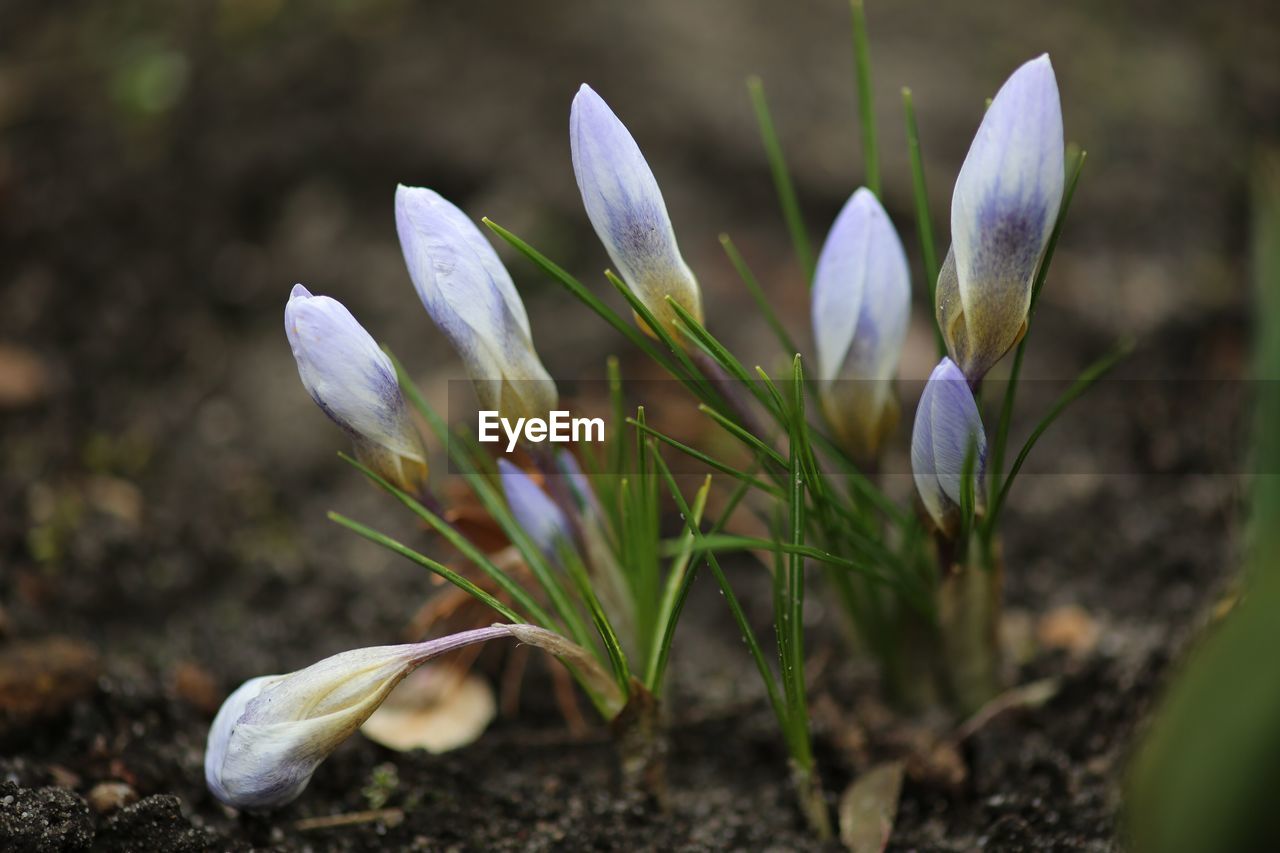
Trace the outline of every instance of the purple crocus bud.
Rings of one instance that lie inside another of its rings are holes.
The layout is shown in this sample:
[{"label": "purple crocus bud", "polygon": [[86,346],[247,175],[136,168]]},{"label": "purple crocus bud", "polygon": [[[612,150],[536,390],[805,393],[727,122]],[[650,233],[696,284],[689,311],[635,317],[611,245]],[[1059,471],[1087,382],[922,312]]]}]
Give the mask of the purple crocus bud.
[{"label": "purple crocus bud", "polygon": [[603,710],[611,717],[623,708],[624,698],[616,683],[586,650],[551,631],[528,624],[498,624],[420,643],[358,649],[337,654],[291,674],[259,677],[246,682],[226,699],[210,727],[205,756],[205,779],[210,792],[223,803],[240,809],[267,810],[286,805],[302,793],[319,764],[366,721],[404,677],[426,661],[451,650],[508,636],[561,658],[601,701]]},{"label": "purple crocus bud", "polygon": [[910,277],[906,254],[890,219],[873,193],[862,187],[851,196],[833,223],[817,262],[812,291],[812,324],[817,357],[820,397],[826,417],[843,445],[859,459],[874,459],[884,436],[897,423],[898,407],[892,385],[905,341],[910,303]]},{"label": "purple crocus bud", "polygon": [[420,490],[427,477],[425,452],[402,395],[392,362],[363,327],[341,303],[327,296],[313,296],[302,284],[296,284],[285,307],[285,327],[303,385],[322,410],[352,436],[357,456],[367,465],[398,486],[412,492]]},{"label": "purple crocus bud", "polygon": [[984,478],[986,454],[986,438],[978,409],[966,378],[950,358],[944,357],[931,374],[921,395],[912,435],[911,462],[915,485],[926,510],[939,529],[950,536],[955,533],[959,515],[964,465],[971,446],[976,454],[973,471],[975,506],[980,511],[984,503]]},{"label": "purple crocus bud", "polygon": [[1002,86],[986,112],[958,176],[953,194],[951,214],[952,244],[936,284],[937,318],[950,354],[973,385],[1025,334],[1033,284],[1060,207],[1064,186],[1063,124],[1057,82],[1047,53],[1021,66]]},{"label": "purple crocus bud", "polygon": [[498,465],[503,489],[510,509],[516,521],[543,553],[553,557],[557,554],[560,542],[572,542],[572,529],[568,519],[552,498],[523,471],[504,457],[498,457]]},{"label": "purple crocus bud", "polygon": [[432,190],[399,186],[396,193],[396,224],[406,264],[416,290],[429,315],[460,356],[472,380],[482,408],[495,411],[514,422],[519,418],[545,417],[557,405],[557,388],[535,352],[525,308],[510,276],[487,239],[463,212]]},{"label": "purple crocus bud", "polygon": [[509,626],[495,625],[421,643],[358,649],[337,654],[291,674],[252,678],[231,694],[217,713],[209,733],[205,758],[205,777],[210,791],[222,802],[241,809],[275,809],[293,800],[304,790],[318,765],[343,741],[357,730],[407,674],[432,657],[471,644],[513,635]]},{"label": "purple crocus bud", "polygon": [[572,102],[570,122],[571,153],[574,171],[588,217],[619,274],[636,298],[661,322],[669,326],[675,341],[683,340],[675,324],[675,314],[666,301],[667,296],[701,322],[703,317],[699,285],[679,250],[664,200],[652,171],[631,134],[603,100],[584,83]]}]

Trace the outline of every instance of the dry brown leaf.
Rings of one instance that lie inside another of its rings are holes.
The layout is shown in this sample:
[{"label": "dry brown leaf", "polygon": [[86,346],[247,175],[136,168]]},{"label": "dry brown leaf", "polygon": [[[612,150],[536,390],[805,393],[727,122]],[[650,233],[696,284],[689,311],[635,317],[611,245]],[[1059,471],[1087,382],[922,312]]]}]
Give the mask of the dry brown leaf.
[{"label": "dry brown leaf", "polygon": [[461,675],[449,668],[428,665],[418,669],[398,685],[381,707],[363,724],[361,732],[376,743],[398,751],[407,751],[419,748],[435,753],[448,751],[471,743],[480,736],[497,713],[493,691],[483,679],[473,675]]},{"label": "dry brown leaf", "polygon": [[904,774],[904,764],[901,760],[878,764],[859,776],[842,794],[839,807],[840,838],[845,847],[853,853],[881,853],[887,846],[896,816]]}]

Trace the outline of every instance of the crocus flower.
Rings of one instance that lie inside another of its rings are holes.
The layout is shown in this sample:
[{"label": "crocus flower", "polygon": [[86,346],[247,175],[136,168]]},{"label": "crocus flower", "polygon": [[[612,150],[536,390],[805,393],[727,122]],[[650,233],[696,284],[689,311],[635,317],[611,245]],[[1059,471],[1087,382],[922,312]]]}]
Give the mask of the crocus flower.
[{"label": "crocus flower", "polygon": [[230,695],[215,717],[208,738],[205,760],[206,784],[221,802],[244,809],[273,809],[292,801],[304,790],[317,766],[343,741],[356,731],[407,674],[432,657],[470,644],[512,635],[509,626],[495,625],[422,643],[366,648],[339,653],[291,674],[252,678]]},{"label": "crocus flower", "polygon": [[656,179],[633,137],[604,101],[585,83],[576,95],[571,108],[570,136],[573,167],[588,217],[620,276],[639,301],[661,322],[669,326],[676,341],[683,339],[675,324],[675,314],[665,299],[669,297],[701,322],[703,318],[699,286],[679,250],[668,212]]},{"label": "crocus flower", "polygon": [[862,187],[853,194],[834,221],[817,262],[812,290],[812,319],[820,383],[820,397],[828,421],[846,448],[859,458],[868,459],[875,457],[883,437],[897,423],[898,407],[890,386],[899,362],[907,328],[910,300],[909,266],[902,244],[886,212],[873,193]]},{"label": "crocus flower", "polygon": [[560,543],[572,541],[572,530],[568,518],[547,493],[522,470],[503,457],[498,457],[498,464],[503,490],[512,513],[516,521],[542,552],[550,556],[555,556]]},{"label": "crocus flower", "polygon": [[342,304],[327,296],[313,296],[302,284],[296,284],[285,307],[285,327],[303,385],[322,410],[352,436],[357,456],[374,470],[406,490],[417,491],[425,481],[427,472],[424,448],[406,407],[391,360]]},{"label": "crocus flower", "polygon": [[509,419],[544,417],[557,405],[557,389],[534,349],[527,313],[512,280],[488,240],[462,211],[430,189],[399,186],[396,193],[396,222],[401,246],[411,279],[429,315],[458,352],[474,384],[481,407]]},{"label": "crocus flower", "polygon": [[986,439],[977,405],[965,376],[950,358],[944,357],[933,371],[923,390],[917,411],[912,438],[911,459],[913,475],[917,490],[928,513],[940,530],[948,534],[955,533],[961,496],[964,465],[971,446],[976,454],[973,473],[976,508],[980,510],[984,499],[983,480],[986,452]]},{"label": "crocus flower", "polygon": [[950,354],[972,384],[976,382],[1025,334],[1034,280],[1059,209],[1064,187],[1063,127],[1058,89],[1048,54],[1023,64],[1000,89],[985,114],[955,184],[951,213],[952,245],[939,276],[936,293],[938,321]]},{"label": "crocus flower", "polygon": [[208,789],[222,802],[241,809],[266,810],[286,805],[304,790],[318,765],[371,715],[405,676],[432,657],[469,645],[507,636],[542,649],[564,660],[602,700],[604,709],[611,715],[621,710],[624,700],[615,681],[582,648],[551,631],[527,624],[499,624],[420,643],[358,649],[337,654],[291,674],[259,677],[247,681],[227,698],[213,721],[206,745],[205,774]]}]

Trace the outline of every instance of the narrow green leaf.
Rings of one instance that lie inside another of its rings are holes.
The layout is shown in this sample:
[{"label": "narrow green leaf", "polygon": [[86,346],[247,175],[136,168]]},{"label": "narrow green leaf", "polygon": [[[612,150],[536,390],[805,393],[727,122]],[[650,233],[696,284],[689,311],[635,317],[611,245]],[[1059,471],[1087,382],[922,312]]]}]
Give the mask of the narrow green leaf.
[{"label": "narrow green leaf", "polygon": [[912,174],[915,215],[929,295],[929,304],[939,357],[946,355],[946,345],[936,319],[936,289],[940,266],[929,206],[926,180],[912,91],[904,86],[902,94],[908,150]]},{"label": "narrow green leaf", "polygon": [[[746,616],[714,553],[706,552],[706,561],[729,606],[731,614],[741,633],[763,681],[770,703],[781,725],[786,726],[787,710],[781,699],[772,671]],[[696,542],[700,542],[702,537],[701,529],[693,522],[694,515],[665,462],[659,458],[658,467],[678,508]]]},{"label": "narrow green leaf", "polygon": [[562,630],[561,626],[534,600],[530,594],[455,528],[412,497],[349,455],[340,452],[339,457],[358,470],[378,486],[393,496],[425,522],[456,549],[500,586],[538,624],[551,630]]},{"label": "narrow green leaf", "polygon": [[852,42],[856,85],[858,93],[858,109],[861,134],[866,186],[879,198],[881,191],[877,138],[872,92],[870,59],[863,0],[851,0]]},{"label": "narrow green leaf", "polygon": [[795,191],[775,129],[764,91],[763,83],[758,76],[748,78],[747,85],[785,222],[789,230],[795,253],[807,283],[811,285],[814,272],[814,257]]},{"label": "narrow green leaf", "polygon": [[513,623],[525,623],[526,619],[485,591],[467,579],[438,561],[432,559],[375,530],[336,512],[330,511],[327,517],[363,537],[419,564],[493,609]]},{"label": "narrow green leaf", "polygon": [[618,684],[624,693],[629,693],[631,674],[626,657],[611,623],[594,591],[586,568],[578,552],[571,543],[562,541],[558,549],[560,560],[574,584],[581,599],[586,605],[593,623],[604,646]]},{"label": "narrow green leaf", "polygon": [[1023,464],[1038,440],[1060,414],[1094,384],[1102,378],[1133,350],[1133,342],[1125,339],[1109,354],[1087,368],[1059,398],[1037,425],[1018,454],[997,496],[988,518],[988,526],[994,528],[996,520],[1006,501],[1007,496]]},{"label": "narrow green leaf", "polygon": [[727,234],[721,234],[719,238],[724,251],[756,303],[762,315],[776,336],[784,352],[789,356],[796,354],[799,350],[770,304],[757,278],[738,249]]},{"label": "narrow green leaf", "polygon": [[617,314],[573,276],[514,234],[486,217],[482,220],[486,226],[528,258],[551,277],[560,283],[589,308],[600,316],[631,342],[654,360],[670,370],[672,364],[634,324]]},{"label": "narrow green leaf", "polygon": [[652,646],[652,653],[646,672],[644,683],[650,691],[656,693],[660,691],[676,626],[696,571],[690,568],[693,552],[694,537],[688,528],[700,526],[711,484],[711,476],[707,475],[695,496],[692,509],[693,517],[681,538],[680,547],[672,560],[667,576],[656,623],[661,640]]},{"label": "narrow green leaf", "polygon": [[774,497],[782,498],[782,492],[779,488],[744,471],[733,467],[712,457],[661,432],[646,424],[639,423],[633,419],[627,419],[627,423],[641,429],[655,438],[709,467],[733,477],[748,485]]}]

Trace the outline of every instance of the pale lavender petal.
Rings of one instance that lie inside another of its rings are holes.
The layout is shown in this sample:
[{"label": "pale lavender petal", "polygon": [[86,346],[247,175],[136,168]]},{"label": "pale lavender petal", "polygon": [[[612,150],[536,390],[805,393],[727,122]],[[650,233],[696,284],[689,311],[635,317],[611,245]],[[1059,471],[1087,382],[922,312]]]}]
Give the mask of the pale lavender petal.
[{"label": "pale lavender petal", "polygon": [[418,462],[425,461],[420,439],[409,416],[392,363],[376,342],[341,303],[327,296],[314,296],[301,284],[294,286],[285,309],[285,328],[304,387],[326,414],[355,437]]},{"label": "pale lavender petal", "polygon": [[910,303],[910,276],[905,251],[888,215],[874,195],[864,188],[855,192],[839,214],[825,242],[815,272],[812,302],[812,318],[820,378],[826,381],[822,389],[824,408],[833,427],[846,445],[863,456],[873,456],[887,427],[897,418],[890,386],[900,360],[908,323]]},{"label": "pale lavender petal", "polygon": [[952,202],[951,229],[968,356],[960,365],[972,382],[981,377],[1017,340],[1025,323],[1034,278],[1062,198],[1064,179],[1063,123],[1056,79],[1047,54],[1021,66],[1000,89],[983,119],[957,179]]},{"label": "pale lavender petal", "polygon": [[944,358],[933,371],[922,393],[913,430],[911,456],[913,477],[924,507],[940,528],[948,529],[950,517],[960,502],[964,463],[971,446],[975,447],[975,499],[979,507],[982,503],[986,455],[986,439],[977,405],[964,375],[949,358]]},{"label": "pale lavender petal", "polygon": [[[939,485],[945,495],[954,503],[959,504],[961,496],[964,464],[971,447],[976,451],[974,474],[977,484],[981,484],[985,470],[986,444],[985,434],[978,409],[967,380],[957,366],[949,359],[944,359],[928,381],[935,387],[931,402],[931,432],[935,470]],[[980,496],[981,490],[979,486],[975,491],[975,496]]]},{"label": "pale lavender petal", "polygon": [[458,353],[476,387],[482,407],[501,411],[505,417],[544,416],[556,404],[555,386],[534,349],[525,309],[510,277],[488,241],[462,211],[431,190],[399,186],[396,193],[396,225],[409,274],[427,312]]},{"label": "pale lavender petal", "polygon": [[554,556],[561,541],[571,541],[571,528],[568,520],[558,505],[522,470],[501,456],[497,461],[504,493],[515,520],[544,554]]},{"label": "pale lavender petal", "polygon": [[497,625],[422,643],[359,649],[337,654],[291,674],[250,679],[227,698],[211,726],[205,753],[205,778],[210,791],[223,803],[243,809],[273,809],[292,801],[305,789],[318,765],[371,715],[403,677],[428,659],[466,645],[513,635],[513,626]]},{"label": "pale lavender petal", "polygon": [[698,319],[702,318],[700,291],[692,273],[682,257],[659,185],[633,137],[604,101],[585,83],[576,95],[571,108],[570,135],[573,167],[588,217],[622,279],[653,314],[667,320],[672,314],[664,300],[668,295]]}]

